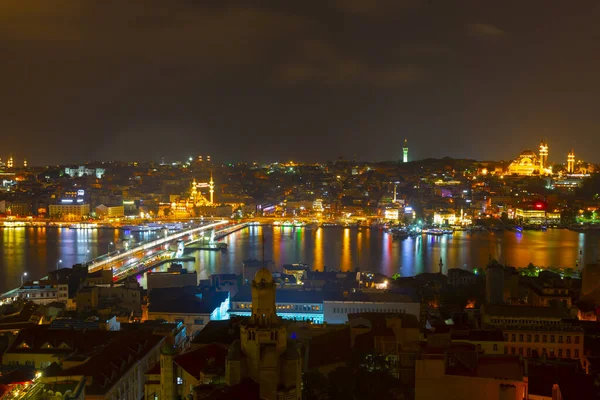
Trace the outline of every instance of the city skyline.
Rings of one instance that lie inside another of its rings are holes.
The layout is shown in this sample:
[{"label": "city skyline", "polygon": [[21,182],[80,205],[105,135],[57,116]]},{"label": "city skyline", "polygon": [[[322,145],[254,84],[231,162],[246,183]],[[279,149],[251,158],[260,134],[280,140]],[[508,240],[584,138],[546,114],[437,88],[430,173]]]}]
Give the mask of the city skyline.
[{"label": "city skyline", "polygon": [[[320,164],[335,161],[341,159],[363,163],[396,162],[400,164],[410,162],[426,161],[430,159],[441,159],[446,158],[472,160],[476,162],[497,162],[508,163],[518,161],[522,153],[530,151],[537,155],[540,150],[534,146],[525,147],[514,153],[512,157],[500,159],[493,159],[482,157],[466,157],[462,158],[449,156],[415,158],[413,149],[408,143],[408,139],[403,139],[402,152],[398,159],[388,160],[379,159],[371,160],[358,158],[355,153],[351,158],[343,155],[325,160],[317,160],[306,158],[297,158],[293,160],[284,158],[256,159],[235,159],[215,160],[217,164],[238,163],[256,163],[263,164],[297,162],[304,164]],[[164,157],[157,159],[129,159],[119,160],[115,159],[103,160],[96,159],[92,160],[77,161],[74,159],[62,161],[56,164],[42,164],[31,162],[27,157],[17,158],[11,154],[7,157],[0,156],[0,167],[4,166],[8,168],[35,167],[58,165],[67,165],[122,162],[142,162],[167,164],[176,163],[184,163],[190,161],[211,162],[211,156],[207,154],[208,159],[203,159],[206,155],[188,154],[182,154],[178,157],[168,159]],[[572,146],[565,154],[556,155],[554,149],[546,143],[546,161],[548,166],[557,164],[568,166],[580,161],[595,164],[591,161],[582,159]]]},{"label": "city skyline", "polygon": [[331,1],[319,5],[261,4],[239,0],[226,7],[216,2],[197,4],[178,2],[159,7],[150,1],[115,2],[108,5],[85,0],[75,3],[64,1],[50,7],[10,1],[0,8],[1,38],[7,61],[0,66],[0,73],[5,79],[0,128],[5,138],[3,146],[19,159],[25,155],[34,165],[93,160],[182,158],[184,148],[194,154],[206,152],[221,160],[264,161],[274,159],[333,160],[340,156],[368,160],[402,160],[402,140],[408,139],[414,159],[450,157],[478,159],[507,160],[545,137],[552,145],[551,161],[563,160],[573,146],[581,159],[599,163],[593,148],[584,144],[592,141],[599,126],[592,97],[600,83],[596,56],[599,8],[595,2],[561,3],[507,1],[494,7],[467,0],[452,4],[436,1]]}]

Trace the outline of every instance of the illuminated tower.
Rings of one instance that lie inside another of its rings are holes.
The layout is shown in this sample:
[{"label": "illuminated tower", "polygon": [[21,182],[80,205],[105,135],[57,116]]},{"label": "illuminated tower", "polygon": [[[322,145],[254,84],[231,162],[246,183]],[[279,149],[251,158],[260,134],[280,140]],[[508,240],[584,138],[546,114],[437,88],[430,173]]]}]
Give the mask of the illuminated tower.
[{"label": "illuminated tower", "polygon": [[210,204],[213,205],[214,203],[214,184],[212,172],[211,173],[209,185],[210,200]]},{"label": "illuminated tower", "polygon": [[404,142],[403,153],[403,162],[406,163],[408,162],[408,147],[407,140],[406,138]]},{"label": "illuminated tower", "polygon": [[575,157],[574,150],[570,150],[572,151],[568,153],[567,162],[567,171],[569,174],[573,174],[574,173],[575,163]]},{"label": "illuminated tower", "polygon": [[194,206],[196,204],[197,192],[197,186],[196,179],[194,178],[191,185],[192,185],[190,196],[190,198],[191,200],[192,198]]},{"label": "illuminated tower", "polygon": [[7,168],[13,168],[14,161],[12,156],[10,156],[7,163]]},{"label": "illuminated tower", "polygon": [[540,173],[541,175],[546,168],[547,168],[548,154],[548,144],[542,140],[540,144],[539,156],[540,168]]}]

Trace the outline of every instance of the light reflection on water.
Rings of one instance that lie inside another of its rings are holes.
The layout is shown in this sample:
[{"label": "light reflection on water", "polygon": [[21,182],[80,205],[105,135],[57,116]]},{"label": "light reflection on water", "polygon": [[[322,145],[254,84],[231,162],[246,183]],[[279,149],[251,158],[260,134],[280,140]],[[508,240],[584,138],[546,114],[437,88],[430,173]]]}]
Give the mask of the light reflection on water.
[{"label": "light reflection on water", "polygon": [[[438,236],[420,236],[403,240],[394,240],[391,235],[379,230],[331,228],[307,229],[277,228],[253,226],[234,233],[222,239],[230,246],[226,253],[210,251],[196,251],[188,254],[195,256],[196,261],[184,263],[186,268],[197,271],[201,280],[213,273],[240,273],[243,260],[251,258],[262,259],[263,237],[265,258],[274,261],[277,267],[287,263],[305,262],[316,270],[330,269],[345,270],[359,269],[381,272],[390,276],[398,272],[403,276],[410,276],[423,272],[438,272],[441,257],[444,273],[450,268],[463,268],[471,270],[486,265],[490,257],[514,266],[525,266],[530,262],[542,266],[559,266],[574,267],[579,258],[582,264],[597,261],[600,244],[600,233],[580,233],[566,230],[526,231],[521,234],[513,232],[457,232],[452,235]],[[27,271],[30,277],[38,278],[55,268],[57,260],[63,259],[62,267],[85,261],[88,248],[90,258],[106,253],[109,243],[124,237],[123,231],[114,230],[90,230],[17,228],[0,230],[0,293],[18,286],[22,272]],[[145,286],[145,276],[140,276],[140,280]],[[164,265],[159,270],[166,270],[168,266]]]},{"label": "light reflection on water", "polygon": [[[212,272],[241,273],[243,260],[251,258],[262,259],[262,237],[265,242],[265,259],[274,261],[277,268],[284,264],[302,262],[309,264],[315,270],[329,269],[346,270],[360,269],[380,272],[390,276],[398,272],[403,276],[410,276],[424,272],[438,272],[440,257],[443,263],[442,271],[446,274],[449,268],[463,268],[471,270],[486,265],[490,257],[510,265],[522,267],[531,262],[540,266],[562,266],[574,268],[581,248],[583,260],[588,263],[595,262],[600,244],[600,234],[583,234],[566,230],[528,231],[518,234],[514,232],[456,232],[452,235],[436,236],[420,236],[403,240],[394,240],[391,235],[380,230],[332,228],[306,229],[252,227],[237,232],[224,239],[229,247],[228,253],[197,251],[192,253],[196,258],[195,262],[184,263],[186,268],[197,271],[200,279],[206,279]],[[160,270],[166,270],[167,266],[163,266]]]}]

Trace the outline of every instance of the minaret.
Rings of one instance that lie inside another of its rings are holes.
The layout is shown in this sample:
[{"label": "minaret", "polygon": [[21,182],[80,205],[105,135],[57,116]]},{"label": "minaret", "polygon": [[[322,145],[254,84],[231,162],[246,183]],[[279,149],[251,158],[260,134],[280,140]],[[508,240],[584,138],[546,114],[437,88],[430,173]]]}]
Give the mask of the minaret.
[{"label": "minaret", "polygon": [[397,201],[397,184],[394,185],[393,199],[393,203],[396,203]]},{"label": "minaret", "polygon": [[12,155],[11,155],[8,160],[7,164],[7,168],[13,168],[14,161]]},{"label": "minaret", "polygon": [[28,164],[26,159],[24,159],[23,163],[23,167],[26,168],[28,167]]},{"label": "minaret", "polygon": [[543,173],[547,166],[548,155],[549,151],[547,142],[543,142],[545,141],[543,139],[540,144],[539,156],[540,168],[540,174],[544,174]]},{"label": "minaret", "polygon": [[573,148],[568,154],[567,161],[567,171],[569,174],[573,174],[574,173],[575,163],[575,156]]},{"label": "minaret", "polygon": [[197,192],[197,186],[196,179],[194,178],[191,185],[192,185],[190,197],[193,201],[193,204],[196,205],[197,201],[196,202]]},{"label": "minaret", "polygon": [[212,170],[211,172],[209,186],[210,200],[210,204],[213,205],[214,203],[214,183],[213,179]]},{"label": "minaret", "polygon": [[407,163],[408,161],[408,147],[407,140],[406,138],[404,142],[403,153],[403,163]]}]

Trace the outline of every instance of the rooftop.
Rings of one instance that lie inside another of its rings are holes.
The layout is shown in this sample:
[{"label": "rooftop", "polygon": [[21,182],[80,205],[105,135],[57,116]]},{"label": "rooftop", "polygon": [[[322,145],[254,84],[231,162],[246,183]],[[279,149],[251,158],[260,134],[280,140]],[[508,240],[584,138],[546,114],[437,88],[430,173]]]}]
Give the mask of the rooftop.
[{"label": "rooftop", "polygon": [[[308,304],[323,303],[324,300],[333,296],[330,292],[318,291],[296,290],[276,290],[276,303],[299,303]],[[252,302],[251,291],[251,285],[243,285],[231,302]]]},{"label": "rooftop", "polygon": [[482,306],[482,314],[492,317],[503,317],[526,318],[533,318],[556,319],[558,320],[570,317],[570,312],[568,309],[560,307],[546,307],[524,306],[497,305],[486,304]]},{"label": "rooftop", "polygon": [[[128,371],[130,367],[137,363],[165,339],[161,336],[141,332],[129,333],[113,332],[119,335],[111,335],[112,339],[101,343],[95,343],[96,347],[88,350],[83,359],[83,363],[67,369],[63,369],[56,364],[51,365],[46,371],[44,377],[76,376],[80,375],[90,379],[90,383],[86,387],[86,395],[104,395]],[[88,336],[78,331],[79,336]]]},{"label": "rooftop", "polygon": [[240,323],[247,318],[235,317],[230,318],[232,319],[219,321],[209,321],[207,325],[195,336],[192,342],[194,344],[204,344],[219,343],[229,345],[239,338],[240,332]]},{"label": "rooftop", "polygon": [[229,296],[229,292],[204,291],[200,291],[194,287],[194,291],[184,290],[187,288],[161,288],[153,289],[150,296],[150,304],[148,308],[148,312],[161,313],[203,314],[210,314],[222,304]]},{"label": "rooftop", "polygon": [[213,343],[191,351],[182,354],[175,357],[174,362],[184,370],[194,377],[198,378],[201,372],[208,374],[210,373],[214,373],[218,374],[225,371],[225,362],[228,351],[226,346],[218,343]]}]

